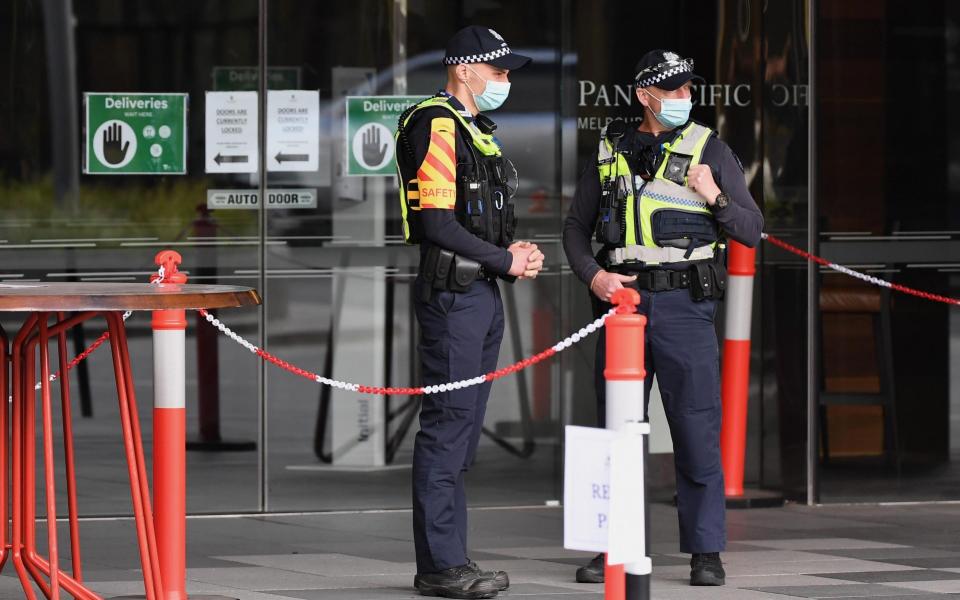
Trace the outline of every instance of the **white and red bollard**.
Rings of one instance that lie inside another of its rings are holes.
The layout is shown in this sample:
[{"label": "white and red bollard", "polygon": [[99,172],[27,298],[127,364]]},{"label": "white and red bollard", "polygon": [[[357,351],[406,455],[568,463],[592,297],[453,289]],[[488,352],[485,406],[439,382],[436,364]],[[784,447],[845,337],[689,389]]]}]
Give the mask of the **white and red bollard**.
[{"label": "white and red bollard", "polygon": [[729,497],[744,496],[744,467],[746,439],[750,360],[753,287],[756,250],[731,240],[728,257],[728,276],[726,294],[725,337],[723,348],[722,381],[721,387],[722,409],[721,450],[725,484],[725,494]]},{"label": "white and red bollard", "polygon": [[756,250],[731,240],[728,258],[728,277],[726,299],[725,337],[723,349],[721,392],[722,404],[722,422],[720,442],[725,485],[726,504],[728,508],[763,508],[781,506],[784,501],[783,494],[777,491],[752,488],[744,489],[744,468],[746,444],[749,389],[753,287]]},{"label": "white and red bollard", "polygon": [[[639,293],[633,289],[625,288],[616,292],[611,299],[617,313],[606,318],[606,358],[604,374],[606,382],[606,428],[622,432],[633,424],[646,422],[644,392],[644,332],[647,319],[636,311],[641,299]],[[644,525],[638,535],[637,543],[642,545],[644,559],[624,565],[605,564],[605,600],[648,600],[650,596],[650,579],[652,564],[648,554],[648,542],[649,518],[645,484],[636,511],[642,511]],[[648,436],[641,435],[643,450],[638,474],[642,479],[646,471],[648,448]]]},{"label": "white and red bollard", "polygon": [[[185,360],[185,332],[187,323],[184,309],[154,311],[152,318],[154,361],[154,444],[153,448],[155,513],[154,518],[160,568],[165,600],[186,600],[185,572],[186,568],[186,455]],[[166,285],[186,284],[187,276],[177,270],[182,260],[179,253],[165,249],[156,255],[155,262],[161,269],[161,273],[152,277],[151,282]]]}]

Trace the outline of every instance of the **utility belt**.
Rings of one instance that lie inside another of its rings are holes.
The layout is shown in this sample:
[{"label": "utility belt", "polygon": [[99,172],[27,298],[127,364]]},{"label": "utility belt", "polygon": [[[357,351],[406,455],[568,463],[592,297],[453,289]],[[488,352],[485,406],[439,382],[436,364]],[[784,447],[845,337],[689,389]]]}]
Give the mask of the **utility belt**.
[{"label": "utility belt", "polygon": [[421,286],[419,293],[421,301],[428,302],[434,290],[441,291],[466,292],[474,281],[481,280],[491,280],[495,277],[487,273],[479,262],[469,259],[435,245],[431,245],[427,250],[420,266],[419,273],[426,285]]},{"label": "utility belt", "polygon": [[637,280],[633,284],[640,289],[653,292],[669,291],[675,289],[686,288],[690,290],[691,297],[694,301],[698,302],[710,299],[721,300],[725,292],[727,273],[724,266],[716,262],[699,262],[690,265],[688,268],[679,270],[661,269],[631,270],[628,265],[611,266],[610,271],[637,276]]}]

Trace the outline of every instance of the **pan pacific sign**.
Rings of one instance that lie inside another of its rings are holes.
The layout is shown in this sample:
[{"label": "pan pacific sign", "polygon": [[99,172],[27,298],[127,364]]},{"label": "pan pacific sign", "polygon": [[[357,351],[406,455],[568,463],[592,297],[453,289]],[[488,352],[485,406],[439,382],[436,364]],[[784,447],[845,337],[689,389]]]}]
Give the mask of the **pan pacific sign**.
[{"label": "pan pacific sign", "polygon": [[[633,84],[627,85],[599,83],[592,80],[584,79],[578,81],[578,108],[588,110],[593,108],[606,109],[612,108],[627,109],[638,104]],[[724,107],[746,107],[751,105],[754,99],[751,83],[739,84],[714,84],[693,86],[692,101],[695,106]],[[776,83],[765,87],[766,102],[775,107],[794,106],[806,106],[808,102],[808,86],[804,84],[788,84]],[[578,115],[578,129],[600,129],[616,117],[605,115]],[[638,116],[632,120],[640,120]]]}]

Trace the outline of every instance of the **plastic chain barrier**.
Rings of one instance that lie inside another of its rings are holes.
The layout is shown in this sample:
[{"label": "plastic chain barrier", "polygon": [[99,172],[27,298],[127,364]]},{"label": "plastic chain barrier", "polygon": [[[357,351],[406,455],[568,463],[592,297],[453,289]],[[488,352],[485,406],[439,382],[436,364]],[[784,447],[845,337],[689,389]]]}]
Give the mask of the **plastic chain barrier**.
[{"label": "plastic chain barrier", "polygon": [[953,298],[918,290],[864,274],[844,266],[832,262],[803,250],[767,233],[763,233],[762,238],[770,243],[807,260],[874,285],[891,289],[903,293],[934,301],[960,306],[960,299]]},{"label": "plastic chain barrier", "polygon": [[[575,344],[604,326],[605,319],[618,310],[614,309],[548,349],[499,370],[472,378],[437,385],[417,387],[375,387],[331,379],[295,366],[256,346],[238,335],[204,309],[199,309],[198,313],[228,337],[263,359],[289,372],[324,385],[364,394],[383,395],[409,395],[432,394],[474,386],[503,377],[538,363]],[[812,254],[764,232],[761,239],[807,260],[871,284],[929,300],[960,306],[960,299],[930,293],[897,284],[862,273]],[[68,372],[103,344],[110,336],[106,332],[67,365]],[[151,283],[163,283],[164,270],[161,266],[157,274],[151,278]],[[58,371],[49,377],[53,382],[61,375]],[[132,313],[128,310],[123,316],[125,321]],[[41,388],[38,381],[36,388]]]},{"label": "plastic chain barrier", "polygon": [[295,366],[254,345],[237,334],[204,309],[198,309],[199,313],[210,323],[227,336],[253,353],[287,371],[318,383],[353,392],[376,395],[411,395],[434,394],[474,386],[503,377],[538,363],[577,343],[602,327],[607,318],[619,309],[612,310],[546,350],[501,369],[469,379],[422,387],[376,387],[330,379]]}]

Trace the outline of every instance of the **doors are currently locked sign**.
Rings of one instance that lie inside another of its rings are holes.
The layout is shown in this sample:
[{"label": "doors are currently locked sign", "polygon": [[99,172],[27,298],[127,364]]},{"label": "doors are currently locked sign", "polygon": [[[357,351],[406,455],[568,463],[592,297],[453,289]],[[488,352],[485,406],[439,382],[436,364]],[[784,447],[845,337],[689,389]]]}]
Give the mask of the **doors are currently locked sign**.
[{"label": "doors are currently locked sign", "polygon": [[187,94],[115,93],[85,93],[85,139],[84,174],[186,174],[186,126]]}]

